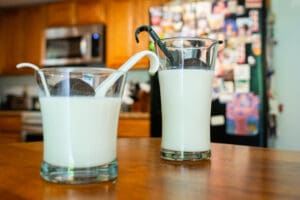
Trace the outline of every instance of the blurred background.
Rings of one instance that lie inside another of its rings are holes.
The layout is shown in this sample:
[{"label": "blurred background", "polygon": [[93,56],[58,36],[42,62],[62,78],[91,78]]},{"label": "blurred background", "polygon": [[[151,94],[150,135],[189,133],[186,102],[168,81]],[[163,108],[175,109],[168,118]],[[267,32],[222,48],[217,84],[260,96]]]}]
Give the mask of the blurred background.
[{"label": "blurred background", "polygon": [[[16,70],[15,65],[21,62],[31,62],[41,67],[47,67],[46,62],[55,60],[53,66],[92,66],[117,68],[136,52],[152,47],[151,40],[146,33],[140,33],[140,44],[135,43],[134,32],[139,25],[147,24],[153,27],[160,37],[187,36],[208,37],[225,41],[219,52],[215,76],[211,123],[212,141],[217,142],[259,146],[293,150],[300,150],[300,122],[300,106],[298,102],[300,94],[298,73],[299,69],[296,49],[300,44],[300,29],[296,22],[300,19],[300,1],[296,0],[185,0],[178,1],[156,0],[112,0],[108,2],[104,0],[37,1],[33,0],[0,0],[0,101],[1,105],[0,120],[0,141],[25,141],[27,135],[41,134],[41,127],[38,94],[33,71],[29,70]],[[123,100],[119,131],[119,137],[159,137],[161,133],[161,116],[157,76],[151,77],[148,73],[148,60],[143,58],[128,74],[127,83]],[[64,28],[68,30],[72,27],[79,28],[88,25],[96,25],[105,29],[102,33],[89,28],[83,35],[66,35],[52,38],[46,34],[47,30]],[[96,53],[80,52],[80,42],[90,34],[92,39],[85,41],[97,49]],[[75,57],[84,62],[78,63],[70,61]],[[96,57],[88,62],[85,57]]]}]

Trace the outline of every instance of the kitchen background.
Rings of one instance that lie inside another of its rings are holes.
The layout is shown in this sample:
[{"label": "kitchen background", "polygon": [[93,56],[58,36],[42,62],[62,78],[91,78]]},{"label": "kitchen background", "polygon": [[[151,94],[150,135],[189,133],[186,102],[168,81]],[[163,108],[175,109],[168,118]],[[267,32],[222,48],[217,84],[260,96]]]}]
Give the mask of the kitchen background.
[{"label": "kitchen background", "polygon": [[[43,31],[45,27],[75,25],[95,23],[104,23],[106,27],[106,66],[114,68],[117,68],[136,52],[148,48],[148,37],[145,35],[141,37],[142,44],[136,44],[133,37],[135,28],[142,24],[149,24],[149,18],[148,11],[151,6],[159,6],[170,1],[162,0],[146,1],[130,0],[112,0],[108,2],[104,0],[90,0],[86,1],[75,0],[71,1],[53,2],[40,4],[18,5],[11,5],[8,7],[2,7],[0,11],[0,55],[0,86],[1,104],[4,102],[7,95],[12,94],[19,96],[26,95],[30,97],[38,95],[32,71],[17,71],[14,65],[20,62],[27,61],[40,65],[43,54]],[[271,30],[276,44],[273,50],[273,64],[274,74],[271,75],[272,82],[271,87],[273,96],[276,107],[276,135],[269,140],[268,146],[283,149],[289,149],[300,150],[300,136],[298,132],[300,129],[300,125],[297,120],[300,118],[300,105],[297,101],[300,96],[299,86],[297,88],[297,76],[300,70],[296,61],[297,44],[300,44],[298,36],[300,34],[300,30],[296,23],[300,16],[297,11],[300,7],[300,2],[297,0],[286,0],[284,3],[279,0],[266,1],[269,9],[269,15],[274,22],[274,26]],[[144,60],[136,66],[135,70],[129,73],[128,82],[149,83],[150,79],[147,70],[147,60]],[[32,107],[31,102],[28,107]]]},{"label": "kitchen background", "polygon": [[[13,95],[17,97],[27,96],[28,100],[27,104],[26,109],[33,110],[34,110],[34,106],[31,99],[38,96],[38,90],[34,75],[33,74],[31,75],[9,75],[11,76],[4,75],[0,76],[0,94],[1,98],[0,100],[1,110],[5,110],[9,109],[16,110],[20,110],[17,108],[12,108],[11,106],[5,105],[7,102],[7,96]],[[147,84],[150,88],[149,80],[150,82],[150,77],[147,70],[133,70],[128,73],[127,78],[127,86],[138,84],[141,85]],[[146,89],[147,93],[151,92]]]}]

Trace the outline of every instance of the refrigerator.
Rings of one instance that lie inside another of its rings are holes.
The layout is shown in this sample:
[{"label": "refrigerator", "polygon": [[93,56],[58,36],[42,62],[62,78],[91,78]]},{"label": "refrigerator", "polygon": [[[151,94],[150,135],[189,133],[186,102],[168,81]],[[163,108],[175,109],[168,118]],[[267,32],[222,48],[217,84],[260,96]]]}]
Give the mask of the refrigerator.
[{"label": "refrigerator", "polygon": [[[171,1],[163,5],[149,7],[150,24],[160,38],[178,37],[182,36],[189,37],[205,37],[225,41],[219,47],[216,63],[213,87],[212,103],[210,124],[211,130],[211,142],[267,147],[268,111],[266,89],[265,47],[266,33],[266,9],[264,0],[199,0],[197,1]],[[151,78],[151,136],[160,138],[162,125],[159,84],[157,75]]]}]

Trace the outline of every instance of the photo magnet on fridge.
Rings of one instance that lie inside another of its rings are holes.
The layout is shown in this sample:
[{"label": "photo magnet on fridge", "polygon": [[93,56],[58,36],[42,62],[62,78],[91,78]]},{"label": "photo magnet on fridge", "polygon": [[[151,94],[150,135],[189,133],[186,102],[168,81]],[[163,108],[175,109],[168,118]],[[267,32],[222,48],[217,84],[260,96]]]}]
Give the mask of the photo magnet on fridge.
[{"label": "photo magnet on fridge", "polygon": [[238,135],[251,136],[256,135],[258,134],[259,124],[259,113],[260,101],[258,96],[252,93],[241,93],[239,94],[235,94],[235,95],[232,101],[227,103],[226,108],[226,133],[232,135]]},{"label": "photo magnet on fridge", "polygon": [[263,4],[263,0],[245,0],[245,4],[246,8],[262,8]]}]

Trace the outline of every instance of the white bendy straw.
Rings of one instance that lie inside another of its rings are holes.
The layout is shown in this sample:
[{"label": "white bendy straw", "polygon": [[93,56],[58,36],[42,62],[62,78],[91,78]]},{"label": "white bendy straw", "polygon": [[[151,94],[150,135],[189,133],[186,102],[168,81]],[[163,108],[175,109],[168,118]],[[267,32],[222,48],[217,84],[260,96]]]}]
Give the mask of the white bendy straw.
[{"label": "white bendy straw", "polygon": [[[146,50],[135,54],[135,55],[129,58],[117,71],[126,72],[132,68],[139,60],[145,56],[149,58],[150,62],[150,66],[149,71],[150,74],[154,74],[158,71],[159,65],[159,60],[157,55],[150,51]],[[107,92],[107,91],[121,75],[120,73],[113,73],[104,80],[96,89],[96,96],[100,96],[104,97]],[[31,63],[21,63],[16,66],[18,69],[28,67],[34,69],[39,75],[41,79],[42,85],[45,91],[46,96],[50,98],[50,93],[47,86],[45,78],[43,73],[38,66],[35,65]]]},{"label": "white bendy straw", "polygon": [[45,78],[43,73],[38,66],[35,65],[31,63],[19,63],[21,64],[17,64],[16,68],[17,66],[18,69],[28,67],[34,69],[39,75],[40,76],[43,88],[44,88],[46,97],[50,97],[50,93],[47,86]]},{"label": "white bendy straw", "polygon": [[[118,70],[119,71],[126,72],[132,68],[139,60],[145,56],[149,57],[150,62],[149,74],[154,74],[158,71],[159,65],[159,60],[157,55],[150,51],[146,50],[135,54],[135,55],[129,58]],[[96,89],[96,96],[105,96],[106,92],[121,75],[120,73],[113,73],[99,85]]]}]

